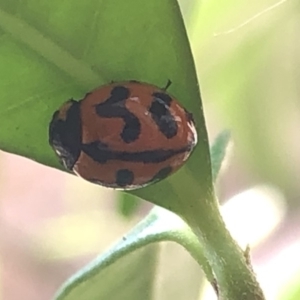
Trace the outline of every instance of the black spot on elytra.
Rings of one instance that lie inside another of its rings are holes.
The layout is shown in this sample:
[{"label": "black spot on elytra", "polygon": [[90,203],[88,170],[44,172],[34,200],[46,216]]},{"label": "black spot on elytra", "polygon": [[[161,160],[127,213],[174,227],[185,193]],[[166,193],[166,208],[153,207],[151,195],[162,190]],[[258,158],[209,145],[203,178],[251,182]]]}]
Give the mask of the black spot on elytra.
[{"label": "black spot on elytra", "polygon": [[71,104],[72,103],[68,110],[67,109],[65,120],[59,118],[59,111],[56,111],[53,115],[49,128],[49,142],[56,152],[60,159],[62,164],[71,171],[80,154],[81,148],[81,130],[80,107],[80,102],[70,100]]},{"label": "black spot on elytra", "polygon": [[172,170],[172,167],[170,166],[163,168],[149,181],[154,182],[167,178],[166,177],[171,174]]},{"label": "black spot on elytra", "polygon": [[121,187],[125,187],[132,184],[134,180],[134,176],[133,172],[127,169],[121,169],[116,172],[116,184]]},{"label": "black spot on elytra", "polygon": [[96,105],[95,109],[97,114],[101,117],[106,118],[122,118],[124,122],[124,126],[122,131],[120,135],[122,139],[125,143],[130,143],[134,141],[139,137],[141,130],[141,125],[138,118],[127,109],[125,105],[125,101],[129,98],[130,92],[126,87],[121,86],[117,86],[112,89],[110,97],[105,101]]},{"label": "black spot on elytra", "polygon": [[88,155],[95,161],[102,164],[110,160],[115,160],[131,162],[155,163],[159,163],[167,160],[178,154],[191,151],[191,146],[184,147],[179,149],[171,149],[167,150],[161,149],[145,151],[137,152],[131,152],[113,151],[106,147],[104,147],[102,143],[97,142],[93,142],[89,144],[82,144],[82,151]]},{"label": "black spot on elytra", "polygon": [[82,151],[84,152],[95,161],[101,164],[102,164],[106,163],[109,159],[109,153],[112,153],[106,144],[101,142],[102,141],[96,141],[98,142],[93,142],[89,144],[82,144]]},{"label": "black spot on elytra", "polygon": [[141,125],[139,119],[133,114],[129,112],[128,114],[123,117],[125,124],[122,131],[121,136],[124,142],[129,143],[134,141],[139,137],[141,130]]},{"label": "black spot on elytra", "polygon": [[178,127],[174,117],[173,116],[170,111],[170,105],[172,101],[172,98],[168,95],[164,93],[153,93],[153,100],[152,102],[149,110],[151,114],[153,119],[159,128],[160,131],[169,139],[173,137],[177,134]]},{"label": "black spot on elytra", "polygon": [[112,89],[111,94],[111,96],[103,103],[101,104],[112,104],[120,102],[125,100],[129,97],[130,93],[129,89],[123,86],[116,86]]},{"label": "black spot on elytra", "polygon": [[152,94],[153,97],[159,99],[163,102],[169,107],[171,105],[172,99],[168,94],[161,92],[156,92]]}]

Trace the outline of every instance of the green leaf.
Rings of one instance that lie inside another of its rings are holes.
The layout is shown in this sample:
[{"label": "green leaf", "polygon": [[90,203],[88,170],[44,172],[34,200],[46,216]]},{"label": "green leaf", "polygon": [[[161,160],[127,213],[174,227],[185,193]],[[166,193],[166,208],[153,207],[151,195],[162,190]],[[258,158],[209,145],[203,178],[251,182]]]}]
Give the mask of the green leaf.
[{"label": "green leaf", "polygon": [[[68,280],[62,287],[55,298],[57,300],[76,300],[80,299],[91,300],[96,299],[127,300],[153,299],[154,290],[155,290],[154,282],[157,275],[157,258],[160,248],[158,241],[174,241],[185,247],[197,261],[201,263],[208,277],[213,280],[211,268],[201,253],[201,247],[197,238],[191,230],[179,217],[172,213],[161,208],[155,208],[148,216],[114,246],[108,251],[96,259]],[[194,290],[186,290],[187,294],[196,296],[199,290],[199,285],[194,285]],[[189,286],[188,281],[182,284],[181,290],[185,290],[185,286]],[[183,298],[171,298],[175,300]],[[197,281],[200,283],[200,277]]]},{"label": "green leaf", "polygon": [[176,0],[153,0],[149,1],[123,0],[52,1],[40,0],[17,1],[3,0],[0,5],[0,33],[1,37],[0,56],[0,94],[1,100],[0,104],[1,118],[0,144],[2,150],[25,156],[47,165],[61,169],[56,156],[48,144],[48,125],[53,113],[62,103],[71,98],[79,99],[91,90],[107,82],[134,79],[152,83],[163,87],[169,78],[172,82],[169,91],[193,114],[196,121],[199,137],[198,145],[185,167],[169,179],[151,187],[132,192],[133,194],[177,212],[182,210],[182,205],[187,205],[183,199],[195,177],[198,182],[192,195],[206,195],[212,188],[208,143],[198,86],[193,60],[181,14]]},{"label": "green leaf", "polygon": [[213,179],[215,182],[220,171],[225,158],[226,158],[226,153],[228,149],[230,140],[230,131],[226,130],[224,130],[217,136],[211,148],[210,149],[211,157],[212,171]]}]

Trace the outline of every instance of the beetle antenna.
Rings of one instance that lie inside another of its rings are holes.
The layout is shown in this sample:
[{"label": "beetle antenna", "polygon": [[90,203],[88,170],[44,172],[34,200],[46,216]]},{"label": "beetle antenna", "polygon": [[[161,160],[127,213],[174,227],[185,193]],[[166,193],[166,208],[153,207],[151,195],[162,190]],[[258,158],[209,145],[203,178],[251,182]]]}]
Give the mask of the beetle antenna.
[{"label": "beetle antenna", "polygon": [[172,82],[169,78],[166,85],[163,89],[162,87],[162,90],[166,91],[170,86],[172,83]]}]

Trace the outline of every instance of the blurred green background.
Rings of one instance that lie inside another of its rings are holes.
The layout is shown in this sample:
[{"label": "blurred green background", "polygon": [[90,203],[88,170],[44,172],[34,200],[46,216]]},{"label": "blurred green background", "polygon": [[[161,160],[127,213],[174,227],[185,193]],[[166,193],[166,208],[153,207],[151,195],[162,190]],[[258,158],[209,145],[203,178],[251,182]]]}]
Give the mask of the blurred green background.
[{"label": "blurred green background", "polygon": [[[294,1],[272,1],[268,0],[240,1],[215,1],[181,0],[180,3],[195,59],[209,134],[211,142],[218,132],[226,128],[231,130],[233,138],[230,154],[217,186],[220,202],[225,203],[223,211],[228,226],[242,245],[251,244],[254,267],[268,299],[300,300],[300,232],[299,227],[300,207],[299,203],[300,143],[298,139],[300,124],[299,89],[299,28],[299,5]],[[97,254],[102,252],[125,233],[149,211],[150,205],[143,202],[132,217],[126,218],[119,213],[118,193],[99,188],[74,177],[13,155],[1,153],[1,231],[0,299],[11,300],[48,300],[65,279]],[[197,267],[187,253],[174,244],[167,244],[161,255],[161,281],[157,286],[156,299],[173,299],[178,293],[186,278],[197,272]],[[199,299],[215,299],[213,293],[202,286]],[[171,263],[175,258],[177,262],[176,268],[180,268],[182,280],[178,281],[178,274]]]}]

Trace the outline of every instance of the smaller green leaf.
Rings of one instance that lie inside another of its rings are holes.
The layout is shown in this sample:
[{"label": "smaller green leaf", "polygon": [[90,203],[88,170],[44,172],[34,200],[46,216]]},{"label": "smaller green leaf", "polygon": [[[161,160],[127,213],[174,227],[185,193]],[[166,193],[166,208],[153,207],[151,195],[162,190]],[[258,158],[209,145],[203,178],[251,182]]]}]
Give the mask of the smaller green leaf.
[{"label": "smaller green leaf", "polygon": [[117,206],[117,211],[122,215],[127,218],[130,218],[137,210],[140,204],[140,202],[139,198],[131,194],[124,192],[120,192],[118,193]]},{"label": "smaller green leaf", "polygon": [[197,238],[184,221],[176,215],[162,208],[156,207],[150,213],[150,214],[109,250],[97,258],[69,279],[62,287],[56,295],[55,300],[77,300],[82,299],[87,300],[100,299],[121,300],[131,299],[129,300],[141,299],[146,300],[151,298],[153,286],[153,282],[156,277],[155,273],[157,262],[156,260],[159,248],[157,242],[164,241],[173,241],[183,246],[197,261],[201,265],[209,280],[213,282],[214,278],[210,267],[207,261],[202,254],[201,246]]},{"label": "smaller green leaf", "polygon": [[[136,300],[140,299],[151,300],[157,262],[158,250],[157,252],[158,244],[152,244],[122,256],[122,246],[116,252],[110,251],[92,262],[68,280],[54,299],[58,300],[92,300],[96,299],[123,300]],[[138,274],[142,272],[142,277]],[[127,243],[125,240],[123,246]]]},{"label": "smaller green leaf", "polygon": [[213,145],[211,146],[210,151],[212,167],[212,174],[214,182],[215,182],[217,178],[225,159],[230,145],[229,144],[231,137],[230,131],[226,130],[224,130],[218,135],[214,141]]}]

